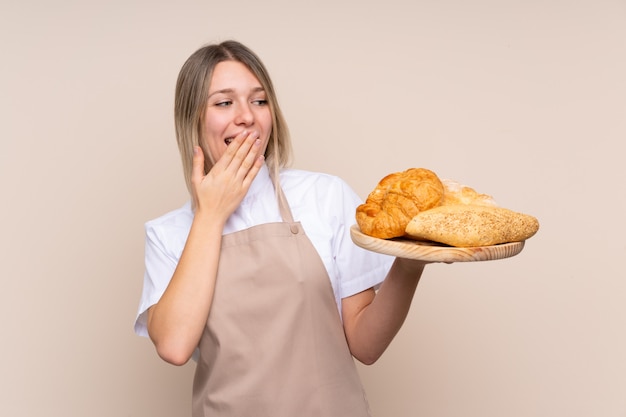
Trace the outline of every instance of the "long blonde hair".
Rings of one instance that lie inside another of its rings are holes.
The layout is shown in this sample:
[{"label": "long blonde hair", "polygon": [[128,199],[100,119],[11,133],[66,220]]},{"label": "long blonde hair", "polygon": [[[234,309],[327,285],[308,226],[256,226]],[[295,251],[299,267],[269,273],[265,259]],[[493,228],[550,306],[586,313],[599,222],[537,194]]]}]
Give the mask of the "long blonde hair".
[{"label": "long blonde hair", "polygon": [[201,146],[205,157],[205,174],[209,171],[215,162],[210,154],[202,137],[202,129],[204,116],[207,104],[209,86],[214,69],[217,64],[224,61],[236,61],[245,65],[256,77],[264,88],[272,117],[272,128],[265,154],[266,163],[276,181],[279,169],[289,165],[292,157],[292,150],[290,137],[287,125],[279,106],[273,85],[268,72],[259,57],[247,47],[236,41],[231,40],[216,44],[210,44],[199,49],[190,56],[181,68],[176,84],[175,99],[175,130],[187,188],[191,193],[191,178],[194,146]]}]

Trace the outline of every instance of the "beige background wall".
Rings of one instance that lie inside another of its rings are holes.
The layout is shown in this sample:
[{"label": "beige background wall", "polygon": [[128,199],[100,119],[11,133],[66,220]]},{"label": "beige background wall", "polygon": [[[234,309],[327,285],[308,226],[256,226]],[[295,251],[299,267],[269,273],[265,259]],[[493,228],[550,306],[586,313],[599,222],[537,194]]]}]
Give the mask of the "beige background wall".
[{"label": "beige background wall", "polygon": [[626,131],[626,4],[623,0],[335,1],[302,2],[283,0],[229,2],[159,1],[0,1],[0,149],[2,277],[0,291],[0,416],[153,417],[188,416],[193,365],[175,368],[158,360],[148,340],[134,336],[131,329],[141,289],[144,222],[182,204],[186,198],[172,127],[172,98],[176,74],[186,57],[204,43],[233,37],[255,48],[270,68],[294,136],[297,168],[329,172],[345,178],[363,198],[384,174],[416,166],[427,167],[495,196],[502,205],[538,216],[542,229],[516,258],[495,262],[428,266],[405,326],[383,358],[373,366],[360,368],[376,417],[428,416],[435,417],[626,416],[626,275],[624,271],[626,194],[623,144]]}]

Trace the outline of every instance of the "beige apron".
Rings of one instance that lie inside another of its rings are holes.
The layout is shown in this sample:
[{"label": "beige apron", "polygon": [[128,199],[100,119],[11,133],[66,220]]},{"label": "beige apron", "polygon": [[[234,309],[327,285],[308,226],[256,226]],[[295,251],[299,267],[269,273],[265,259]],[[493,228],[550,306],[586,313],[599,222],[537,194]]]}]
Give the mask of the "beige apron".
[{"label": "beige apron", "polygon": [[368,405],[354,362],[347,345],[328,274],[322,261],[299,222],[294,222],[287,202],[279,188],[279,205],[284,222],[264,224],[224,236],[215,292],[209,317],[199,345],[200,352],[193,387],[193,417],[364,417],[370,415]]}]

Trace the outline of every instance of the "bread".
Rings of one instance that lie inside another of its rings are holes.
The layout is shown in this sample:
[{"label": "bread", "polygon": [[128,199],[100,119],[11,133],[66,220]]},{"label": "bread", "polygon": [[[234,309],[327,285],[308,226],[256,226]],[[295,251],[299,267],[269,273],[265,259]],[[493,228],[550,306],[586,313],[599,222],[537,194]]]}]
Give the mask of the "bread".
[{"label": "bread", "polygon": [[471,204],[451,204],[436,207],[419,213],[408,223],[405,231],[407,235],[415,239],[433,241],[457,247],[466,247],[487,246],[510,242],[522,241],[531,237],[538,231],[539,225],[538,220],[532,216],[515,212],[505,208]]},{"label": "bread", "polygon": [[497,206],[496,202],[491,195],[479,193],[472,188],[455,181],[447,179],[442,179],[442,183],[444,184],[444,197],[442,200],[440,205],[471,204],[485,206]]},{"label": "bread", "polygon": [[423,168],[412,168],[402,172],[392,173],[383,178],[368,196],[365,203],[357,207],[356,214],[356,221],[363,233],[378,238],[385,239],[403,236],[407,225],[412,218],[420,212],[434,207],[440,204],[444,194],[444,187],[441,181],[433,171]]},{"label": "bread", "polygon": [[492,196],[480,193],[469,187],[452,180],[441,180],[434,172],[424,168],[412,168],[403,172],[392,173],[383,178],[368,196],[365,203],[359,206],[356,211],[356,219],[361,232],[367,235],[382,239],[401,237],[432,241],[458,247],[487,246],[525,240],[531,237],[538,231],[539,223],[535,217],[499,207]]}]

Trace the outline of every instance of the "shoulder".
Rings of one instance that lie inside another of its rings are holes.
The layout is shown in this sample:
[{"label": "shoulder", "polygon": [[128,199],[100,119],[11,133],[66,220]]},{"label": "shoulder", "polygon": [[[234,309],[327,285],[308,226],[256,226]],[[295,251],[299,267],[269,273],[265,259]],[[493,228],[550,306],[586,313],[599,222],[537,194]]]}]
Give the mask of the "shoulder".
[{"label": "shoulder", "polygon": [[171,239],[179,236],[186,239],[190,229],[193,218],[193,213],[190,202],[187,202],[186,204],[179,208],[166,213],[154,219],[147,221],[144,226],[148,238],[160,240],[166,238]]},{"label": "shoulder", "polygon": [[352,190],[346,182],[341,178],[332,174],[294,169],[285,169],[280,173],[281,185],[286,193],[296,190],[300,192],[305,192],[318,191],[324,193],[337,193],[352,192]]},{"label": "shoulder", "polygon": [[335,230],[339,223],[352,222],[356,207],[362,203],[359,197],[342,178],[334,175],[323,173],[291,169],[281,172],[281,185],[292,209],[294,217],[306,223],[306,221],[316,219],[314,227],[318,228],[326,225]]}]

